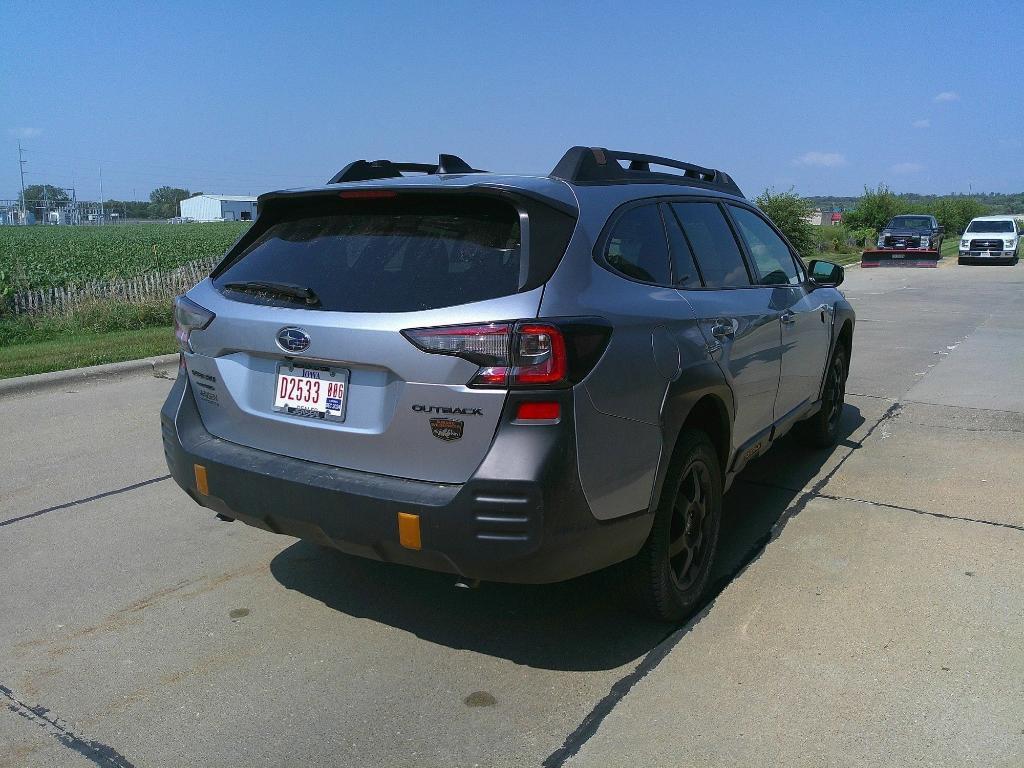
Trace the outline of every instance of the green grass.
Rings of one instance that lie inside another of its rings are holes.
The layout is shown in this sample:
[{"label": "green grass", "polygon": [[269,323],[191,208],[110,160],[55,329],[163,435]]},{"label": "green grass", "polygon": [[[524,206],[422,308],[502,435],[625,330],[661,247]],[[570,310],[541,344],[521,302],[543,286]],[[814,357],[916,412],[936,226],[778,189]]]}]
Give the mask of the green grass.
[{"label": "green grass", "polygon": [[218,222],[214,223],[172,225],[159,223],[103,226],[0,226],[0,296],[4,291],[46,288],[95,280],[106,280],[171,269],[197,259],[219,256],[250,226],[250,222]]},{"label": "green grass", "polygon": [[815,258],[845,266],[852,264],[859,263],[860,259],[860,251],[852,252],[824,252],[816,255]]},{"label": "green grass", "polygon": [[104,300],[80,306],[69,314],[9,317],[0,319],[0,378],[31,374],[127,360],[174,352],[177,348],[171,327],[172,317],[170,302],[158,301],[137,305]]},{"label": "green grass", "polygon": [[70,336],[122,331],[130,331],[159,326],[167,327],[173,323],[171,301],[153,301],[143,304],[130,304],[114,301],[97,301],[77,307],[72,313],[57,315],[24,315],[0,319],[0,348],[12,345],[58,340]]},{"label": "green grass", "polygon": [[5,378],[129,360],[171,353],[178,349],[171,326],[95,333],[71,334],[49,340],[15,344],[0,347],[0,378]]},{"label": "green grass", "polygon": [[941,249],[941,253],[943,257],[951,257],[949,256],[957,257],[959,252],[959,237],[946,237],[943,241]]}]

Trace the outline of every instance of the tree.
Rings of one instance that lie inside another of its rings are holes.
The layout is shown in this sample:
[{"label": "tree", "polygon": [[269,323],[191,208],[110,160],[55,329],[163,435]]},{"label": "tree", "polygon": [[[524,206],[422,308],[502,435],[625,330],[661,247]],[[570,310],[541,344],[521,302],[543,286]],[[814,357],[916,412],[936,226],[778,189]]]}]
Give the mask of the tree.
[{"label": "tree", "polygon": [[70,198],[63,188],[47,184],[35,184],[25,187],[25,193],[24,201],[29,202],[40,201],[47,199],[53,202],[61,202],[69,200]]},{"label": "tree", "polygon": [[779,194],[771,189],[767,189],[754,200],[758,206],[786,236],[803,258],[808,259],[815,257],[815,243],[814,230],[808,220],[812,212],[811,203],[797,195],[793,189]]},{"label": "tree", "polygon": [[179,215],[179,202],[192,196],[190,190],[165,186],[161,186],[150,193],[151,208],[155,218],[171,218]]},{"label": "tree", "polygon": [[947,197],[939,200],[931,207],[931,211],[938,221],[945,228],[946,236],[955,237],[963,233],[971,220],[986,213],[988,209],[976,200],[969,197]]},{"label": "tree", "polygon": [[855,208],[844,215],[844,223],[853,228],[870,228],[878,231],[882,230],[891,218],[902,213],[908,213],[907,206],[893,193],[884,185],[879,185],[875,191],[865,186],[863,195],[858,201]]}]

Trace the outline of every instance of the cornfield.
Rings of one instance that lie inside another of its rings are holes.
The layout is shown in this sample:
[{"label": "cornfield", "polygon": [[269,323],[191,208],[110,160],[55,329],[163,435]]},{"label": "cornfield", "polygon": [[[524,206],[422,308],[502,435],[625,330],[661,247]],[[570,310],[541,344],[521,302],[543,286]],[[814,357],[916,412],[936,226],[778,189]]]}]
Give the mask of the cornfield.
[{"label": "cornfield", "polygon": [[219,256],[251,225],[246,222],[218,222],[214,223],[171,225],[159,223],[106,226],[8,226],[0,227],[0,298],[24,291],[59,288],[91,282],[121,280],[153,272],[164,273],[185,265]]}]

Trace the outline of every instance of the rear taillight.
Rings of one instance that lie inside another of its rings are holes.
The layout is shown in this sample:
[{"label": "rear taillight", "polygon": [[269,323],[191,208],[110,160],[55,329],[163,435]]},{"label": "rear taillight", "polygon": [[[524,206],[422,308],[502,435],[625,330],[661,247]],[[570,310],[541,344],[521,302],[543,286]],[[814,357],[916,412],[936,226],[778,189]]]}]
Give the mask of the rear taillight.
[{"label": "rear taillight", "polygon": [[173,309],[175,334],[182,352],[191,352],[190,335],[191,331],[205,329],[215,319],[215,314],[197,304],[184,296],[179,296],[174,301]]},{"label": "rear taillight", "polygon": [[405,330],[401,333],[424,352],[457,356],[477,364],[480,368],[467,384],[472,387],[487,388],[537,388],[569,386],[585,377],[603,352],[610,334],[610,327],[602,320],[587,318],[582,320],[536,321],[513,321],[480,325],[454,326]]}]

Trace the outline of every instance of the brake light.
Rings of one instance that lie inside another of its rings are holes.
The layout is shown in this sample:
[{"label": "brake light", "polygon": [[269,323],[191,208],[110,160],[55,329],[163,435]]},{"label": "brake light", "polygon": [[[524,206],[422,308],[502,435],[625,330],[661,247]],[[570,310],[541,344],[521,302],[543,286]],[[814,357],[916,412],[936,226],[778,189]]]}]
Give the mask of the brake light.
[{"label": "brake light", "polygon": [[370,189],[364,190],[347,190],[339,193],[339,197],[343,199],[369,199],[392,198],[397,197],[397,192],[389,190]]},{"label": "brake light", "polygon": [[516,335],[517,347],[516,366],[512,369],[513,383],[524,386],[557,384],[565,381],[568,371],[568,362],[564,338],[561,332],[556,326],[548,324],[519,324]]},{"label": "brake light", "polygon": [[561,320],[557,323],[538,321],[501,322],[482,325],[452,326],[401,331],[415,346],[428,353],[453,355],[476,363],[480,368],[467,384],[472,387],[491,388],[559,387],[568,386],[584,378],[603,352],[611,330],[604,321],[586,319],[581,321]]},{"label": "brake light", "polygon": [[184,296],[180,296],[174,299],[173,309],[174,331],[182,352],[191,352],[190,335],[191,331],[206,329],[215,317],[215,314],[197,304]]}]

